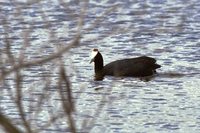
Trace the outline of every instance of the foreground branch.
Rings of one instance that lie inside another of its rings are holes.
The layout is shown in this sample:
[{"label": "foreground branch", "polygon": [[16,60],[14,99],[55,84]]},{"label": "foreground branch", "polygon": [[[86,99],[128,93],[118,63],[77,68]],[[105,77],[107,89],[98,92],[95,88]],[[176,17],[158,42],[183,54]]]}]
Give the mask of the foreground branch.
[{"label": "foreground branch", "polygon": [[45,58],[40,59],[27,62],[20,64],[15,65],[10,69],[6,71],[6,70],[1,73],[0,77],[0,81],[2,81],[4,78],[5,77],[11,73],[15,71],[18,71],[24,68],[27,68],[32,66],[39,65],[46,63],[59,57],[70,49],[71,47],[76,46],[79,44],[80,36],[79,34],[71,43],[57,52],[51,55],[50,55]]},{"label": "foreground branch", "polygon": [[12,124],[10,120],[6,117],[4,116],[6,115],[1,114],[1,111],[0,113],[0,126],[1,124],[3,128],[4,128],[6,132],[11,133],[22,133],[22,131],[20,131],[17,127]]}]

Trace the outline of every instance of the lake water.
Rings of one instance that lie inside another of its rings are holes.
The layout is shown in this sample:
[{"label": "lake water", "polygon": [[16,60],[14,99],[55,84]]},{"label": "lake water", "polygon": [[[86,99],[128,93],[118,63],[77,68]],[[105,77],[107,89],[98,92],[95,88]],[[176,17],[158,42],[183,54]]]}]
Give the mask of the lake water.
[{"label": "lake water", "polygon": [[[200,133],[200,23],[200,0],[126,0],[122,1],[108,0],[91,0],[88,5],[85,17],[80,46],[72,48],[68,53],[63,55],[64,62],[69,76],[72,83],[73,94],[75,101],[76,111],[73,115],[79,132],[106,133],[166,133],[170,132],[177,133]],[[76,0],[72,0],[67,3],[62,5],[56,0],[44,1],[28,6],[21,1],[5,1],[0,2],[0,21],[3,25],[3,20],[7,20],[8,30],[12,48],[14,54],[17,58],[23,44],[24,37],[28,34],[30,43],[28,47],[25,51],[25,60],[29,60],[38,59],[54,52],[60,47],[65,46],[69,43],[76,33],[77,29],[77,21],[80,15],[80,10],[79,1],[83,6],[83,2]],[[135,57],[143,55],[154,57],[162,67],[158,70],[158,74],[148,82],[142,81],[137,78],[123,78],[105,77],[103,81],[93,81],[94,73],[93,64],[89,64],[90,58],[90,53],[93,48],[98,48],[101,52],[104,58],[104,64],[119,59]],[[38,96],[42,95],[43,82],[45,73],[50,76],[51,82],[49,88],[46,92],[49,96],[49,101],[44,102],[42,106],[42,110],[37,117],[33,119],[32,125],[38,128],[46,122],[51,114],[56,114],[61,112],[60,102],[55,85],[58,71],[56,61],[52,61],[41,66],[34,66],[23,71],[24,78],[23,89],[24,96],[23,100],[27,110],[31,105],[39,102]],[[0,110],[11,118],[16,124],[20,124],[19,115],[13,101],[10,97],[10,92],[15,93],[13,89],[14,87],[12,75],[7,80],[7,85],[1,85]],[[50,132],[54,133],[66,131],[66,121],[62,119],[41,131],[45,133]],[[5,29],[0,24],[0,47],[2,50],[5,46],[3,41]],[[82,126],[85,121],[89,121],[95,118],[95,120],[86,127]],[[34,110],[28,110],[27,116],[33,114]],[[23,10],[16,10],[21,7]],[[19,11],[21,15],[15,13]],[[95,22],[98,17],[99,21]],[[49,36],[53,34],[55,37]]]}]

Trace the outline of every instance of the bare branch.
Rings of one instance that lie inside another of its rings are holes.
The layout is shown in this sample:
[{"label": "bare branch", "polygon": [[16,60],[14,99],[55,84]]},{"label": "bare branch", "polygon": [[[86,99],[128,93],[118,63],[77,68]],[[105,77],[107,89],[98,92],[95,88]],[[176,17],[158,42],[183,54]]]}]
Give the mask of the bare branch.
[{"label": "bare branch", "polygon": [[108,15],[108,14],[113,12],[113,11],[117,10],[119,6],[118,5],[114,6],[113,6],[104,11],[99,17],[97,17],[90,27],[89,27],[86,29],[84,30],[88,32],[92,30],[100,23],[104,20],[106,15]]},{"label": "bare branch", "polygon": [[[61,98],[62,104],[65,114],[66,114],[70,129],[72,133],[76,133],[76,128],[72,115],[73,110],[74,112],[74,105],[72,101],[71,87],[70,86],[69,80],[66,75],[65,73],[65,69],[64,69],[63,65],[61,65],[60,70],[60,79],[58,83],[59,93]],[[65,83],[66,93],[64,93],[65,91],[63,89],[62,82],[64,82]],[[67,99],[65,95],[65,94],[67,93]]]},{"label": "bare branch", "polygon": [[23,104],[22,100],[23,96],[22,92],[21,88],[22,89],[21,83],[22,81],[22,76],[21,76],[19,71],[17,71],[16,74],[16,89],[17,93],[16,91],[17,97],[16,95],[17,99],[16,97],[17,100],[16,101],[17,107],[19,111],[21,118],[23,122],[24,126],[26,129],[28,133],[32,133],[32,131],[30,125],[26,119],[25,117],[25,113]]},{"label": "bare branch", "polygon": [[0,125],[4,128],[6,132],[11,133],[24,133],[14,125],[5,115],[1,114],[1,111],[0,114]]},{"label": "bare branch", "polygon": [[71,48],[74,46],[77,46],[79,44],[80,36],[79,34],[71,43],[62,49],[55,53],[44,58],[40,59],[27,62],[15,65],[10,69],[6,71],[4,71],[0,77],[0,81],[6,76],[11,73],[15,71],[22,70],[20,69],[26,68],[37,65],[40,65],[52,60],[53,60],[60,57],[60,56],[66,52]]}]

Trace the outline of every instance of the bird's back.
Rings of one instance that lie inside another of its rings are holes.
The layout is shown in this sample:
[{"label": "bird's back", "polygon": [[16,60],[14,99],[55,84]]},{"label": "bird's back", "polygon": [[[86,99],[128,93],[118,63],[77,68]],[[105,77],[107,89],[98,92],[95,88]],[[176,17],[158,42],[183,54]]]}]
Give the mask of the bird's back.
[{"label": "bird's back", "polygon": [[157,68],[161,67],[160,65],[156,64],[156,60],[153,58],[145,56],[141,56],[141,57],[127,59],[119,60],[112,62],[104,66],[103,71],[104,71],[104,75],[122,76],[134,76],[138,77],[143,76],[148,76],[153,74]]}]

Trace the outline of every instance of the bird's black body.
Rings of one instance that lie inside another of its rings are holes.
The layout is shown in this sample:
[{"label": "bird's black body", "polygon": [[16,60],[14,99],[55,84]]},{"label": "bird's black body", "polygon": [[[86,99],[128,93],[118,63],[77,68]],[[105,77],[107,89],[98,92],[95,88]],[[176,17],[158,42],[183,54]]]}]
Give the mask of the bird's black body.
[{"label": "bird's black body", "polygon": [[104,66],[103,65],[103,58],[100,52],[96,49],[94,49],[97,53],[95,57],[93,59],[95,67],[95,74],[97,78],[103,79],[103,78],[105,75],[118,76],[140,77],[149,76],[153,75],[156,71],[156,69],[161,67],[160,65],[156,64],[156,60],[153,58],[145,56],[143,56],[135,58],[131,58],[127,59],[117,60],[108,64]]}]

